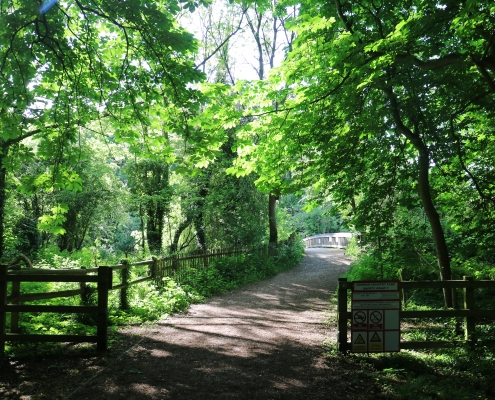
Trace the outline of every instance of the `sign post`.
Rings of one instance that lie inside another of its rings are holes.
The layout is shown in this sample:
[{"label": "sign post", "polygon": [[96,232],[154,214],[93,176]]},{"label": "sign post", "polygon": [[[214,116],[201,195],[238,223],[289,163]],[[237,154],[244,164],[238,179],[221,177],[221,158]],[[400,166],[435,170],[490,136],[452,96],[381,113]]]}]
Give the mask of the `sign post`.
[{"label": "sign post", "polygon": [[400,309],[400,290],[398,281],[358,281],[352,283],[352,327],[351,332],[352,348],[352,352],[398,352],[400,349],[400,321],[399,317]]}]

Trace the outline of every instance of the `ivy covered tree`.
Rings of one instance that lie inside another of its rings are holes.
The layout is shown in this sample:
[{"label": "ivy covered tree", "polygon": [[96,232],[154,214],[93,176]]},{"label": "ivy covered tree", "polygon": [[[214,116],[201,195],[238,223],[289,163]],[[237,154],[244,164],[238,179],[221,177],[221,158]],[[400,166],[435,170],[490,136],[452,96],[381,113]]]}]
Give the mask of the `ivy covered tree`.
[{"label": "ivy covered tree", "polygon": [[161,253],[163,245],[165,215],[169,212],[172,193],[169,183],[169,164],[164,160],[155,159],[157,160],[141,160],[131,163],[128,169],[128,180],[135,202],[144,225],[141,229],[146,231],[146,237],[150,253]]}]

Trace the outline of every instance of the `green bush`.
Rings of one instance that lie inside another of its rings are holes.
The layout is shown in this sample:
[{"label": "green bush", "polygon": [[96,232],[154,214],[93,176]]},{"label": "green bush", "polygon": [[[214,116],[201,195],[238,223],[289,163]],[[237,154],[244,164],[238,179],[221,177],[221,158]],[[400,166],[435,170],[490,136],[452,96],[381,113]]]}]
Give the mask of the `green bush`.
[{"label": "green bush", "polygon": [[254,282],[274,276],[278,273],[291,268],[298,264],[303,254],[303,245],[299,242],[295,242],[288,244],[281,244],[277,249],[276,255],[270,257],[262,256],[256,253],[239,255],[224,258],[212,262],[207,269],[189,269],[181,276],[181,283],[190,286],[198,294],[202,296],[207,297],[233,289],[249,283]]},{"label": "green bush", "polygon": [[[109,321],[113,326],[140,323],[157,320],[167,315],[184,310],[191,304],[202,301],[207,297],[230,290],[243,285],[273,276],[296,265],[303,255],[302,243],[297,242],[289,244],[280,244],[275,256],[269,257],[255,253],[238,255],[221,259],[210,263],[207,268],[189,269],[180,273],[180,283],[168,277],[164,278],[162,284],[159,288],[148,282],[133,286],[128,289],[128,297],[129,309],[120,310],[120,291],[109,291]],[[21,313],[20,333],[79,334],[95,335],[96,317],[92,314]],[[80,260],[87,260],[95,254],[87,251],[77,255],[70,255],[59,252],[52,248],[44,252],[43,264],[50,262],[57,268],[76,267]],[[30,293],[76,289],[79,285],[75,283],[25,283],[22,288],[24,293]],[[77,305],[82,301],[78,295],[71,297],[33,302],[37,304]],[[85,304],[96,305],[97,298],[94,284],[89,284],[89,294],[85,300]],[[147,266],[131,270],[131,281],[146,274]],[[11,346],[7,351],[15,351],[16,347]]]},{"label": "green bush", "polygon": [[349,281],[364,280],[394,280],[401,279],[401,275],[404,280],[439,280],[439,273],[431,265],[427,265],[419,262],[416,258],[412,258],[409,254],[404,254],[400,256],[394,253],[383,251],[381,253],[376,248],[360,254],[353,261],[349,270],[345,275]]},{"label": "green bush", "polygon": [[397,266],[382,260],[372,254],[362,253],[357,260],[352,263],[349,270],[345,276],[349,281],[368,280],[383,280],[381,279],[390,280],[399,279],[399,270]]},{"label": "green bush", "polygon": [[123,311],[114,306],[110,311],[109,319],[113,323],[118,325],[127,322],[140,323],[157,320],[169,314],[182,311],[188,307],[193,302],[199,300],[196,295],[187,291],[170,278],[166,277],[163,282],[163,286],[158,289],[151,284],[141,284],[134,287],[130,294],[129,309]]}]

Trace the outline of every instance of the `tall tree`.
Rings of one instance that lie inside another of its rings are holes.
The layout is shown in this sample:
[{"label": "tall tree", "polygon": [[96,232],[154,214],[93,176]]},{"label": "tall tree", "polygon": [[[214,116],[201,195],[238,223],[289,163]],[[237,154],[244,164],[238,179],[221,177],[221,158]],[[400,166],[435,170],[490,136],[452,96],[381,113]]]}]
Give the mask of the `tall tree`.
[{"label": "tall tree", "polygon": [[[246,17],[250,31],[256,45],[256,58],[258,63],[252,67],[256,70],[259,80],[266,80],[265,65],[268,65],[271,70],[274,67],[278,46],[279,35],[284,28],[283,19],[276,14],[280,9],[276,11],[277,2],[274,0],[268,2],[264,1],[255,2],[250,7],[246,7]],[[281,193],[279,185],[276,185],[269,190],[268,208],[269,224],[269,241],[270,245],[276,246],[278,239],[278,233],[276,215],[276,207]]]},{"label": "tall tree", "polygon": [[150,253],[161,253],[164,241],[163,239],[164,231],[164,219],[166,214],[169,210],[172,193],[169,183],[169,165],[163,160],[140,160],[130,165],[128,176],[131,191],[134,195],[139,208],[144,212],[146,224],[146,236]]},{"label": "tall tree", "polygon": [[[192,36],[178,26],[174,17],[180,10],[178,2],[140,1],[94,3],[83,0],[68,4],[57,3],[43,14],[38,9],[39,3],[26,0],[0,3],[0,88],[2,95],[0,106],[0,257],[2,250],[6,175],[10,166],[14,165],[12,149],[30,136],[41,142],[36,151],[54,160],[53,181],[66,185],[63,175],[56,165],[64,161],[64,149],[78,139],[76,127],[101,118],[109,118],[119,124],[118,139],[134,143],[137,134],[131,127],[138,121],[146,125],[150,123],[148,116],[150,108],[154,108],[169,129],[183,129],[189,108],[197,108],[197,102],[190,101],[196,93],[188,84],[202,79],[203,75],[193,67],[192,52],[196,46]],[[193,10],[193,3],[187,2],[185,6]],[[158,135],[151,140],[162,140]]]},{"label": "tall tree", "polygon": [[[432,168],[449,165],[460,175],[468,174],[476,186],[476,178],[470,165],[460,169],[459,156],[466,151],[465,129],[486,120],[486,111],[493,109],[494,27],[493,10],[482,1],[469,3],[425,1],[418,4],[407,1],[399,2],[346,1],[308,2],[303,4],[301,14],[292,26],[297,34],[287,61],[272,78],[273,90],[258,86],[260,97],[256,98],[250,87],[248,95],[253,106],[244,114],[252,119],[249,127],[259,142],[245,145],[246,168],[250,159],[267,166],[260,170],[263,180],[284,173],[284,163],[271,159],[260,147],[279,145],[281,157],[292,160],[293,176],[309,183],[313,180],[323,192],[331,191],[348,203],[364,193],[374,206],[389,198],[392,205],[397,203],[393,195],[400,182],[409,182],[410,189],[416,190],[430,225],[441,277],[448,280],[451,275],[450,258],[443,227],[435,204],[436,191],[432,184],[430,172]],[[447,306],[453,305],[449,293],[445,293]],[[376,191],[374,183],[387,190]]]},{"label": "tall tree", "polygon": [[[232,6],[238,8],[237,15],[241,15],[246,21],[245,38],[252,43],[252,51],[255,59],[247,61],[255,73],[258,80],[263,82],[267,77],[268,71],[273,68],[277,59],[283,58],[283,44],[288,48],[294,37],[284,29],[285,19],[289,17],[289,13],[284,5],[280,5],[275,1],[260,1],[254,2],[242,1]],[[275,246],[278,238],[276,215],[276,205],[282,191],[275,181],[270,187],[266,184],[261,188],[269,194],[268,200],[269,242]],[[205,118],[208,118],[209,111],[215,108],[210,106],[210,110],[206,111],[203,115],[201,124],[210,125],[210,130],[218,131],[218,127],[211,127],[211,123],[215,124],[223,120],[216,118],[211,122],[205,122]],[[226,71],[230,71],[228,60],[232,60],[234,56],[222,59]],[[224,98],[219,101],[223,101],[225,107],[232,101]],[[218,138],[220,143],[225,140],[226,136]],[[229,127],[230,123],[221,127],[222,130]],[[210,98],[211,103],[217,101],[215,97]],[[234,168],[228,171],[235,172]],[[239,119],[240,124],[244,122]]]}]

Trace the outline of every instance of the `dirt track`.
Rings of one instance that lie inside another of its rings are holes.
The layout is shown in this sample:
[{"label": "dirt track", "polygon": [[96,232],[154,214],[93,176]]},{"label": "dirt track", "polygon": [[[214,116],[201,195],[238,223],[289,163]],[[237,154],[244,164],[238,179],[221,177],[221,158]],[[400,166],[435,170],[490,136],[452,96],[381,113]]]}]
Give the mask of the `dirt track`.
[{"label": "dirt track", "polygon": [[[334,339],[336,334],[334,325],[326,326],[322,322],[330,316],[329,300],[335,289],[339,275],[347,270],[349,262],[342,250],[328,249],[308,249],[302,263],[297,267],[275,277],[211,299],[207,303],[194,305],[185,313],[144,328],[131,328],[121,333],[128,349],[113,349],[104,357],[92,356],[81,359],[80,355],[57,366],[56,359],[32,361],[40,367],[46,366],[45,379],[52,380],[52,386],[34,378],[35,365],[17,366],[23,370],[24,380],[16,392],[21,397],[13,396],[7,398],[80,400],[87,399],[258,399],[307,399],[358,398],[349,393],[345,395],[337,388],[346,383],[333,374],[322,358],[322,344],[325,339]],[[36,380],[45,392],[32,397],[26,393],[35,392]],[[29,379],[30,370],[34,375]]]}]

